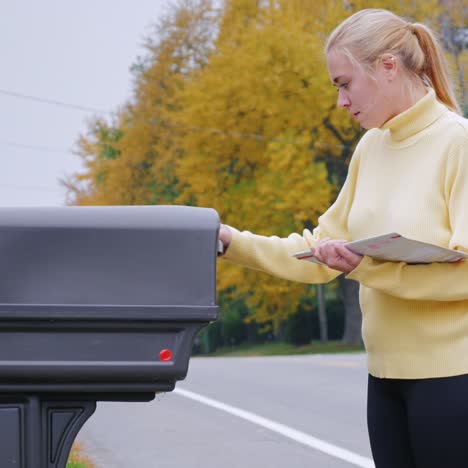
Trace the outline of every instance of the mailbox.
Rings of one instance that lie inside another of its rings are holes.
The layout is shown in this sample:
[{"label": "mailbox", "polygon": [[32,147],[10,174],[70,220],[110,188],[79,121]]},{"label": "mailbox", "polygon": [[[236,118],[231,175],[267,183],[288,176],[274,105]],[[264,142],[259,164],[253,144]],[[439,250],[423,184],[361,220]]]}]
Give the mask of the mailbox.
[{"label": "mailbox", "polygon": [[212,209],[181,206],[121,206],[115,207],[0,208],[0,467],[43,468],[64,467],[74,438],[88,417],[94,412],[96,400],[150,401],[157,392],[171,391],[177,382],[186,376],[194,337],[201,328],[217,318],[216,293],[216,251],[219,222],[217,213]]}]

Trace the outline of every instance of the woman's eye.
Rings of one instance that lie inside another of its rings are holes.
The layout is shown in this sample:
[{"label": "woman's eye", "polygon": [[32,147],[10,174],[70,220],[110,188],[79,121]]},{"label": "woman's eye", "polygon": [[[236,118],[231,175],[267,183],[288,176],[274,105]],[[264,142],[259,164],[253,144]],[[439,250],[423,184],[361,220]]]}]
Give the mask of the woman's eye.
[{"label": "woman's eye", "polygon": [[342,83],[340,86],[340,88],[347,89],[348,89],[348,83]]}]

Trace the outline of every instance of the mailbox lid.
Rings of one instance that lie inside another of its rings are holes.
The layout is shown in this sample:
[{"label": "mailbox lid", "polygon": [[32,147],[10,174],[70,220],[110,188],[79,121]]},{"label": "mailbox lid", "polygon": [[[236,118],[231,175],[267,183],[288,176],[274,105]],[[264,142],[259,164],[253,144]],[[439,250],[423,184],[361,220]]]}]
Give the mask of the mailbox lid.
[{"label": "mailbox lid", "polygon": [[219,216],[213,209],[182,206],[114,206],[110,207],[72,207],[0,208],[0,304],[61,305],[190,305],[195,306],[215,304],[216,284],[216,245],[219,226]]}]

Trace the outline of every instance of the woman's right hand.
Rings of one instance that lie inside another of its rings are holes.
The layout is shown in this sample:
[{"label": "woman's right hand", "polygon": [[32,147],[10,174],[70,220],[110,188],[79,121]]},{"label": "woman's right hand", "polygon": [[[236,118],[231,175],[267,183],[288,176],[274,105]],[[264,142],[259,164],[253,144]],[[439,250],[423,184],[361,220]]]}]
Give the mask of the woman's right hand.
[{"label": "woman's right hand", "polygon": [[347,241],[343,240],[333,240],[325,237],[315,248],[311,249],[313,252],[313,256],[323,263],[327,265],[328,267],[346,274],[348,274],[358,266],[362,260],[363,256],[354,253],[348,249],[345,245]]},{"label": "woman's right hand", "polygon": [[219,240],[223,243],[224,247],[224,253],[227,250],[232,240],[232,232],[231,230],[227,225],[221,224],[219,234]]}]

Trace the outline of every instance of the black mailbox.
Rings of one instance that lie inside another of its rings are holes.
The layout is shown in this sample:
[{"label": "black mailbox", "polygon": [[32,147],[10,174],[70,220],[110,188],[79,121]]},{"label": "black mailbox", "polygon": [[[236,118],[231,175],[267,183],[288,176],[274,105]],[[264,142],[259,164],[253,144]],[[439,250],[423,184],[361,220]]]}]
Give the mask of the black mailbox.
[{"label": "black mailbox", "polygon": [[180,206],[0,208],[0,467],[43,468],[64,467],[73,441],[80,428],[95,409],[96,400],[150,401],[157,392],[173,390],[176,381],[186,376],[193,340],[198,330],[217,318],[216,293],[216,249],[219,220],[215,210]]}]

